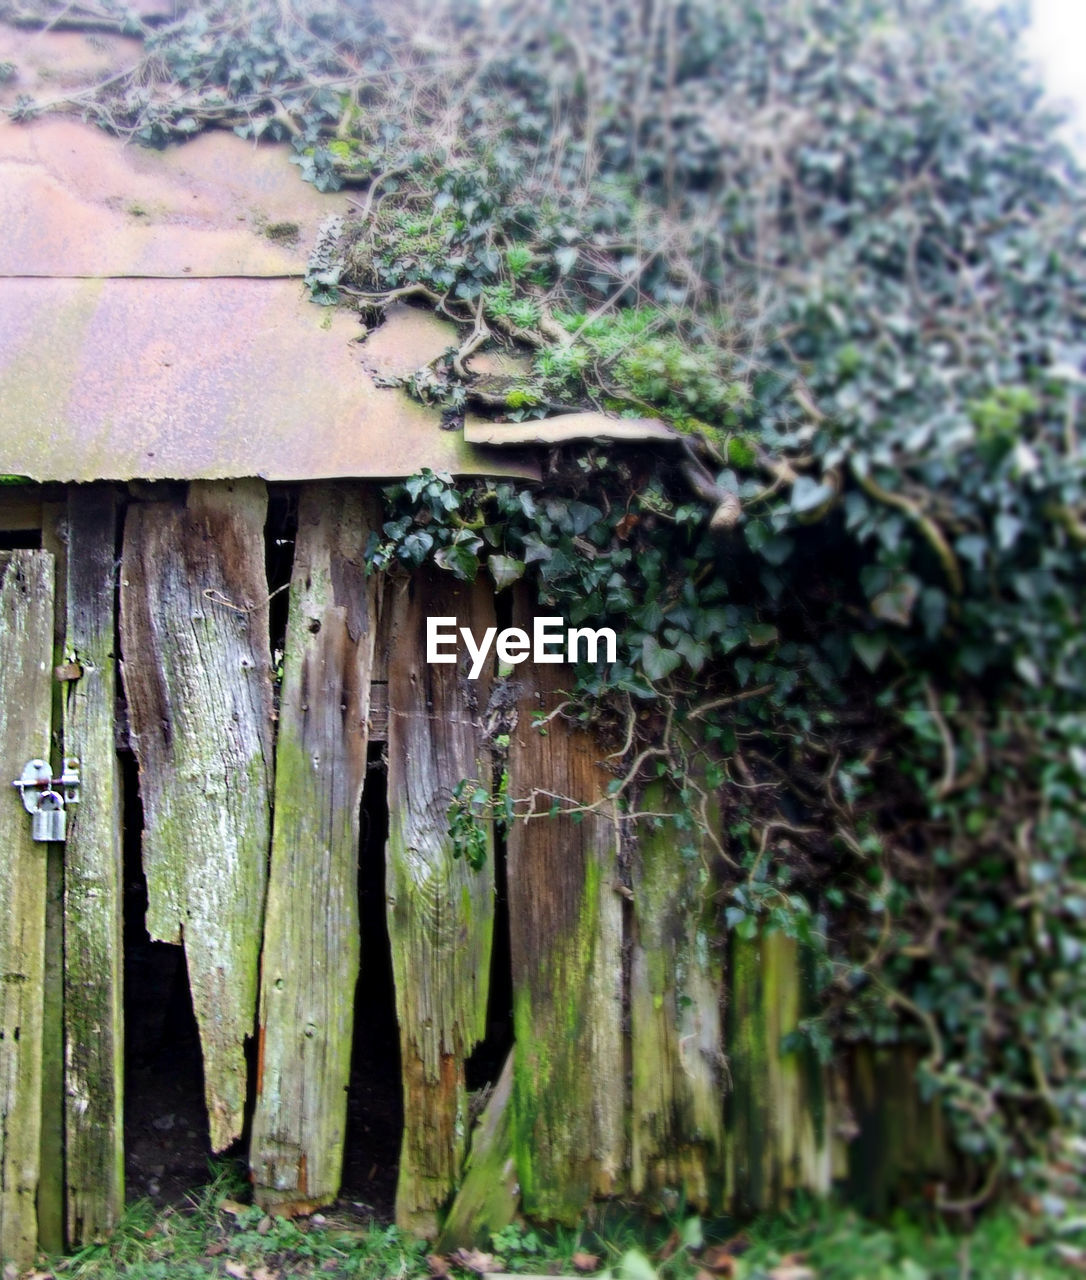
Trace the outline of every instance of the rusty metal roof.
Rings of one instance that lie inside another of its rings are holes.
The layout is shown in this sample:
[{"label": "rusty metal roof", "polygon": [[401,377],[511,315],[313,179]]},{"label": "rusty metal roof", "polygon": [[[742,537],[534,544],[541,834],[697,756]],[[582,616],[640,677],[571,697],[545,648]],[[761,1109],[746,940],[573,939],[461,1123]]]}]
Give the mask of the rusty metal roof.
[{"label": "rusty metal roof", "polygon": [[[44,116],[23,125],[0,120],[0,471],[41,481],[224,478],[255,474],[273,480],[406,475],[427,466],[463,474],[537,475],[529,455],[474,447],[457,431],[442,430],[439,415],[376,383],[371,368],[418,368],[455,340],[454,331],[395,316],[376,334],[369,359],[360,323],[350,312],[311,305],[301,279],[320,222],[346,205],[343,197],[323,195],[301,181],[284,147],[256,146],[225,132],[203,134],[185,145],[155,152],[121,142],[78,120]],[[17,69],[0,87],[0,107],[22,92],[39,97],[71,91],[133,61],[139,48],[121,37],[15,31],[0,25],[0,59]]]}]

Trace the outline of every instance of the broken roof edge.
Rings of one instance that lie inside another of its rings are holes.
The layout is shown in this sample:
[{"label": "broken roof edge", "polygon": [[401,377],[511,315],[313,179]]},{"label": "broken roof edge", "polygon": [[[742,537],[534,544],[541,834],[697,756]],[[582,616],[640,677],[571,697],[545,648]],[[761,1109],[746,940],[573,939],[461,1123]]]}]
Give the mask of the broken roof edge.
[{"label": "broken roof edge", "polygon": [[464,439],[470,445],[505,448],[598,441],[607,441],[619,443],[680,443],[684,436],[660,419],[650,418],[624,419],[610,417],[599,411],[579,411],[550,417],[516,422],[496,421],[470,417],[465,420]]}]

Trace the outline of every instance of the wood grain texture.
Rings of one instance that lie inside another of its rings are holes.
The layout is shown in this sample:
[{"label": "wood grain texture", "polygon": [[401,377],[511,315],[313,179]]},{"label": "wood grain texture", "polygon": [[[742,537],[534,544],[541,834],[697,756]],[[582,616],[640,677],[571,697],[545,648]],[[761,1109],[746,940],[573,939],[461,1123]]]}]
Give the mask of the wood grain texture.
[{"label": "wood grain texture", "polygon": [[[617,1193],[626,1163],[626,1082],[622,1029],[623,919],[618,883],[618,829],[610,803],[583,815],[548,816],[550,797],[537,796],[536,818],[516,820],[508,835],[508,880],[515,1030],[514,1145],[525,1213],[542,1219],[574,1223],[593,1196]],[[579,804],[594,804],[604,796],[611,776],[599,763],[601,751],[590,734],[556,717],[542,734],[533,724],[532,711],[552,712],[573,680],[564,664],[525,665],[515,669],[524,689],[509,752],[509,792],[518,802],[542,788]],[[525,595],[518,596],[514,624],[531,631],[533,611]]]},{"label": "wood grain texture", "polygon": [[274,824],[262,963],[258,1081],[249,1158],[258,1201],[266,1206],[303,1199],[319,1204],[335,1199],[340,1185],[360,947],[357,879],[360,807],[367,764],[367,724],[378,606],[378,578],[365,578],[363,552],[369,530],[379,527],[378,503],[357,485],[313,484],[302,489],[290,595],[276,757]]},{"label": "wood grain texture", "polygon": [[0,865],[0,1261],[28,1267],[37,1249],[36,1197],[40,1170],[44,951],[47,849],[31,839],[31,820],[10,782],[19,776],[29,758],[50,758],[51,679],[54,635],[54,560],[49,552],[18,550],[0,553]]},{"label": "wood grain texture", "polygon": [[156,502],[130,506],[126,519],[120,593],[123,676],[144,809],[143,857],[148,887],[147,929],[152,939],[184,944],[194,1008],[200,1034],[212,1148],[220,1151],[241,1134],[247,1074],[243,1043],[254,1033],[271,818],[273,759],[273,711],[264,544],[267,492],[262,481],[193,482],[186,503]]},{"label": "wood grain texture", "polygon": [[119,777],[114,728],[116,692],[115,628],[116,556],[116,499],[110,486],[74,486],[69,490],[66,607],[65,658],[83,668],[79,679],[64,683],[63,752],[81,760],[81,802],[69,809],[64,878],[64,955],[66,1205],[68,1242],[73,1246],[104,1237],[115,1225],[124,1206],[123,1077],[123,872]]},{"label": "wood grain texture", "polygon": [[513,1057],[510,1053],[474,1130],[462,1180],[435,1246],[438,1255],[444,1255],[458,1248],[489,1247],[491,1235],[509,1225],[516,1216],[519,1203],[519,1188],[513,1151],[512,1112]]},{"label": "wood grain texture", "polygon": [[[708,839],[678,829],[668,821],[654,829],[644,820],[637,825],[631,851],[634,928],[630,960],[630,1046],[632,1065],[631,1191],[667,1206],[678,1192],[688,1206],[703,1211],[721,1212],[724,1189],[724,1098],[726,1082],[722,1018],[724,955],[713,897],[718,885],[716,854]],[[640,808],[653,812],[675,812],[679,801],[664,782],[647,786]],[[690,843],[689,856],[679,846]],[[711,820],[720,819],[716,805]]]},{"label": "wood grain texture", "polygon": [[489,680],[468,681],[462,664],[428,664],[425,660],[425,621],[428,616],[453,617],[480,637],[494,622],[492,593],[481,582],[470,587],[437,570],[420,571],[392,589],[388,643],[389,714],[388,755],[389,834],[386,869],[388,920],[400,1031],[404,1106],[404,1128],[395,1213],[400,1226],[432,1237],[437,1228],[437,1210],[447,1203],[459,1180],[466,1147],[467,1111],[464,1060],[485,1033],[493,918],[494,870],[490,824],[486,862],[478,871],[453,854],[448,815],[456,784],[467,777],[490,783],[492,763],[480,723],[488,698]]},{"label": "wood grain texture", "polygon": [[778,931],[745,940],[732,933],[729,960],[726,1042],[731,1084],[726,1113],[728,1198],[732,1207],[745,1213],[783,1208],[789,1193],[800,1188],[816,1193],[829,1193],[832,1179],[833,1127],[824,1069],[808,1046],[785,1049],[786,1038],[796,1031],[801,1018],[813,1011],[811,961],[795,940]]},{"label": "wood grain texture", "polygon": [[[43,1002],[42,1115],[41,1158],[37,1203],[39,1248],[48,1253],[62,1253],[66,1245],[64,1142],[64,866],[65,846],[61,844],[46,845],[47,870]],[[62,494],[58,500],[41,503],[42,548],[54,555],[55,567],[53,666],[64,662],[64,635],[67,621],[66,612],[68,503]],[[61,755],[65,683],[52,680],[52,760],[59,761]]]}]

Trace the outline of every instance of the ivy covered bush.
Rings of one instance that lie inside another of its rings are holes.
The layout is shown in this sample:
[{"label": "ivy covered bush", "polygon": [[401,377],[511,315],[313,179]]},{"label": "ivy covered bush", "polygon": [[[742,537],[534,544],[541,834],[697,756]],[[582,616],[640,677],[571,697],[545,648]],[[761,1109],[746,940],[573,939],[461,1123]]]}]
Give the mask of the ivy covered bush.
[{"label": "ivy covered bush", "polygon": [[[292,143],[301,176],[322,188],[357,187],[356,215],[329,228],[310,267],[315,300],[359,306],[372,324],[391,300],[407,298],[460,321],[461,344],[408,381],[455,425],[467,410],[509,419],[586,406],[669,421],[681,435],[675,447],[555,451],[542,487],[477,484],[424,474],[390,490],[388,522],[368,552],[374,565],[412,567],[429,559],[462,579],[488,572],[499,589],[523,578],[549,607],[620,631],[618,663],[579,670],[567,713],[592,723],[618,753],[613,794],[633,810],[644,781],[667,774],[688,802],[692,842],[705,785],[725,795],[725,830],[717,833],[722,919],[737,929],[788,928],[820,953],[823,1015],[805,1030],[827,1056],[851,1037],[922,1044],[921,1085],[943,1101],[965,1160],[945,1207],[970,1209],[1007,1186],[1052,1215],[1076,1195],[1086,1136],[1086,636],[1083,613],[1086,554],[1086,182],[1019,55],[1020,14],[1011,6],[983,15],[961,0],[604,0],[502,0],[350,7],[297,0],[283,5],[192,3],[177,22],[146,28],[144,64],[72,104],[105,126],[158,146],[211,125]],[[524,373],[497,384],[472,372],[472,354],[504,342],[530,354]]]}]

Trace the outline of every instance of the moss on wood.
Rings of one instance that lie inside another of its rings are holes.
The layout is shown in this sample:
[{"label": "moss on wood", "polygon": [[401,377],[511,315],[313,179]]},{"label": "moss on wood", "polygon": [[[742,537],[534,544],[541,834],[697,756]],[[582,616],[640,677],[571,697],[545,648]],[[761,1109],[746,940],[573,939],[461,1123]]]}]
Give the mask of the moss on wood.
[{"label": "moss on wood", "polygon": [[472,1136],[471,1147],[461,1184],[444,1223],[436,1247],[438,1253],[446,1253],[461,1247],[486,1246],[492,1233],[499,1231],[513,1221],[519,1201],[519,1188],[512,1146],[512,1112],[513,1058],[510,1054]]},{"label": "moss on wood", "polygon": [[285,1201],[329,1202],[339,1193],[360,947],[357,878],[360,807],[367,763],[367,723],[377,617],[378,579],[365,579],[361,552],[379,514],[356,485],[314,484],[303,488],[292,574],[276,758],[275,810],[262,967],[257,1095],[249,1157],[258,1201],[270,1207]]},{"label": "moss on wood", "polygon": [[[573,1223],[595,1195],[610,1195],[621,1189],[626,1160],[626,1092],[622,1030],[622,899],[617,890],[618,830],[610,804],[603,799],[610,775],[598,765],[599,750],[591,735],[556,718],[542,734],[533,722],[532,712],[552,712],[572,674],[561,665],[539,665],[522,669],[524,689],[509,754],[509,792],[524,801],[540,787],[569,799],[558,807],[600,803],[598,811],[549,817],[550,797],[537,797],[537,819],[518,818],[508,836],[508,884],[514,996],[515,1059],[513,1097],[513,1141],[525,1212],[542,1219]],[[532,608],[523,594],[515,606],[515,624],[531,631]]]},{"label": "moss on wood", "polygon": [[731,940],[726,1047],[732,1084],[728,1102],[728,1194],[734,1209],[758,1211],[782,1207],[787,1193],[798,1188],[824,1193],[831,1189],[832,1155],[823,1068],[809,1048],[788,1043],[810,1006],[811,993],[804,983],[805,964],[798,943],[779,931],[744,940],[733,934]]},{"label": "moss on wood", "polygon": [[147,930],[153,939],[183,943],[204,1060],[205,1091],[213,1150],[222,1150],[241,1134],[247,1082],[245,1043],[254,1033],[271,815],[273,709],[263,532],[268,497],[261,481],[192,483],[185,505],[157,501],[128,508],[121,573],[121,636],[132,743],[139,761],[144,815],[143,856],[148,885]]},{"label": "moss on wood", "polygon": [[425,659],[425,618],[448,615],[480,636],[493,622],[493,597],[482,581],[470,587],[430,569],[395,587],[390,609],[388,674],[389,678],[389,833],[386,869],[388,920],[400,1031],[404,1105],[404,1129],[396,1204],[397,1223],[427,1236],[436,1234],[439,1215],[458,1185],[466,1149],[468,1123],[464,1063],[472,1047],[484,1036],[493,922],[494,860],[489,819],[482,819],[486,841],[485,859],[477,869],[455,853],[448,816],[455,786],[465,778],[489,784],[492,765],[482,726],[490,680],[469,681],[460,664],[428,664]]},{"label": "moss on wood", "polygon": [[[667,823],[651,831],[641,824],[632,853],[633,914],[635,927],[630,961],[630,1045],[632,1061],[631,1190],[649,1196],[665,1193],[663,1204],[681,1201],[702,1211],[722,1209],[724,1173],[724,1097],[726,1080],[721,1012],[724,957],[716,920],[714,855],[705,836],[698,857],[683,857],[676,851],[676,827]],[[665,782],[648,786],[641,807],[655,813],[674,807]]]}]

